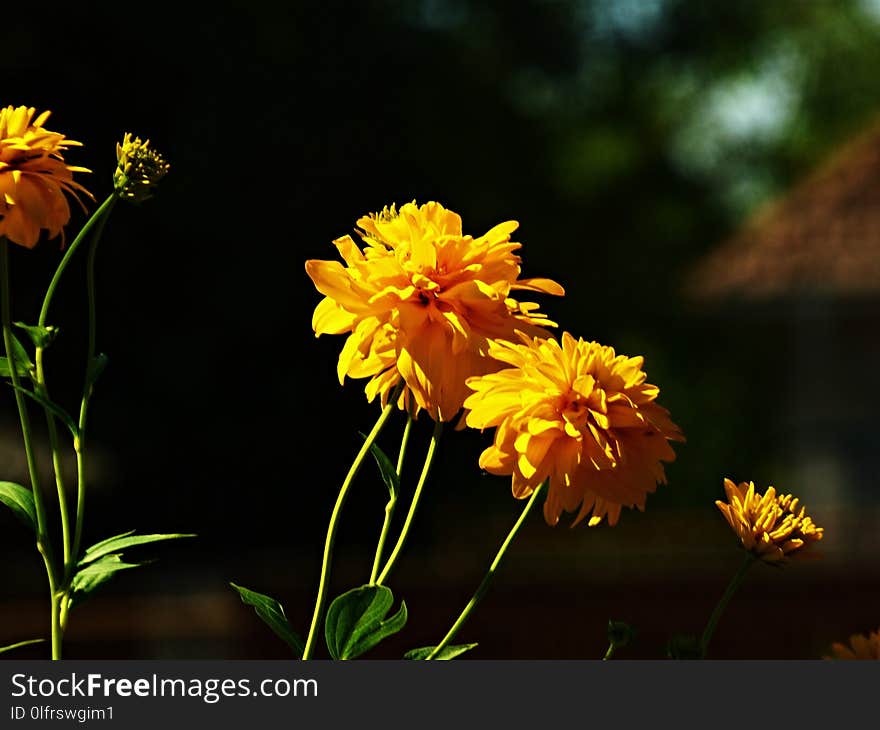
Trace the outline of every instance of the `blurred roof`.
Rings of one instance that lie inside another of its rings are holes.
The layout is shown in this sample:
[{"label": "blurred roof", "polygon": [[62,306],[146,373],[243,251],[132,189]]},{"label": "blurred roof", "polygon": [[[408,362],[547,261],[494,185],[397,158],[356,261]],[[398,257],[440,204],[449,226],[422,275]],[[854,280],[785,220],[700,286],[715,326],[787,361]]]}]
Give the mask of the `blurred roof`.
[{"label": "blurred roof", "polygon": [[760,208],[737,233],[700,261],[690,273],[686,285],[686,295],[696,299],[770,299],[808,294],[859,296],[880,294],[880,122],[879,118],[862,133],[834,151],[816,171],[782,197]]}]

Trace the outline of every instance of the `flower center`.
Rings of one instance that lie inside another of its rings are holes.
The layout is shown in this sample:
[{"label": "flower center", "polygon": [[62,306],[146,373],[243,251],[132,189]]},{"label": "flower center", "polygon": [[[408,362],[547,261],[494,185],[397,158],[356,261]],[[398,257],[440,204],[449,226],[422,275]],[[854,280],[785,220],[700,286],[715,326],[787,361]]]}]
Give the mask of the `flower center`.
[{"label": "flower center", "polygon": [[410,275],[410,280],[416,291],[414,297],[419,304],[425,307],[435,303],[438,296],[442,290],[439,284],[431,277],[421,272]]},{"label": "flower center", "polygon": [[576,428],[580,430],[585,428],[589,415],[589,407],[586,398],[579,394],[575,393],[570,393],[563,397],[563,401],[561,405],[560,412],[563,417]]}]

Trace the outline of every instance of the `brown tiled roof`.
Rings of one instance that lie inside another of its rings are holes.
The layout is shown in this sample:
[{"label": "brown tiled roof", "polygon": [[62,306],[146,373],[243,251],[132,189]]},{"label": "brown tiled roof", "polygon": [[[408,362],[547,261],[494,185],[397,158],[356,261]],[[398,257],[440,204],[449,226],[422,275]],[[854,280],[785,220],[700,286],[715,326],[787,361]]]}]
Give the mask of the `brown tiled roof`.
[{"label": "brown tiled roof", "polygon": [[851,296],[880,295],[880,124],[879,120],[863,133],[837,150],[810,176],[781,198],[762,207],[738,233],[700,261],[688,277],[685,293],[696,299],[765,299],[809,293]]}]

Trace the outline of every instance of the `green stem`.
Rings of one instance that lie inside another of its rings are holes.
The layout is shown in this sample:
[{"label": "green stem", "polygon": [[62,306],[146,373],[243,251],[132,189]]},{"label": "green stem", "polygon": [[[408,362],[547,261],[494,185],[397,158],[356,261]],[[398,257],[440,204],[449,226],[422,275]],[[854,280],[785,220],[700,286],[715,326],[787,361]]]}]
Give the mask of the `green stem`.
[{"label": "green stem", "polygon": [[435,425],[423,467],[403,527],[396,543],[382,571],[375,581],[376,585],[382,585],[385,581],[399,556],[411,528],[415,513],[435,455],[438,442],[442,433],[442,422],[438,420]]},{"label": "green stem", "polygon": [[[387,537],[390,527],[397,501],[397,493],[391,495],[385,507],[385,517],[376,550],[370,578],[370,584],[375,585],[381,563],[381,559]],[[412,416],[408,414],[403,433],[396,468],[396,472],[399,486],[402,473],[402,469],[406,450],[413,422]]]},{"label": "green stem", "polygon": [[441,641],[426,659],[430,660],[435,658],[452,641],[471,613],[486,593],[497,570],[508,548],[521,528],[547,482],[545,481],[535,489],[522,511],[519,517],[499,549],[488,571],[474,594],[453,625]]},{"label": "green stem", "polygon": [[19,382],[16,363],[13,356],[11,325],[11,302],[9,274],[8,240],[0,235],[0,287],[3,291],[0,295],[0,307],[2,307],[2,328],[4,345],[21,425],[27,465],[34,499],[36,519],[36,544],[45,566],[49,585],[50,599],[52,603],[52,618],[51,622],[53,659],[60,658],[60,639],[55,608],[55,568],[49,539],[46,528],[46,516],[32,444],[29,416]]},{"label": "green stem", "polygon": [[[77,457],[77,511],[75,535],[71,544],[70,517],[67,502],[55,416],[46,408],[47,427],[57,490],[61,522],[64,566],[62,583],[52,597],[53,637],[53,657],[60,658],[63,635],[67,621],[70,586],[78,552],[82,526],[82,500],[84,491],[81,479],[83,474],[81,435],[74,444]],[[45,327],[51,303],[62,276],[72,258],[93,227],[98,226],[92,240],[89,265],[93,268],[93,252],[108,217],[119,197],[114,190],[94,212],[83,226],[60,261],[44,296],[38,320],[38,326]],[[35,389],[38,394],[48,399],[49,395],[43,363],[44,347],[36,347],[36,370]],[[94,329],[93,324],[94,315],[91,291],[93,284],[90,280],[90,346],[93,344]],[[91,280],[93,274],[90,269],[89,276]],[[81,421],[83,415],[81,405]]]},{"label": "green stem", "polygon": [[76,521],[72,552],[74,564],[78,558],[82,536],[85,506],[86,482],[85,441],[88,409],[92,392],[93,380],[90,374],[96,355],[96,301],[95,266],[97,247],[109,215],[109,211],[101,220],[90,243],[87,260],[88,327],[88,339],[86,363],[86,376],[80,406],[78,423],[79,439],[76,445],[77,473],[77,492]]},{"label": "green stem", "polygon": [[0,654],[14,650],[22,647],[39,643],[43,643],[46,639],[41,638],[37,639],[26,640],[2,647],[0,647]]},{"label": "green stem", "polygon": [[91,216],[79,232],[65,253],[56,270],[44,297],[38,321],[39,326],[45,326],[51,302],[62,275],[73,255],[91,229],[105,214],[109,214],[118,198],[118,194],[114,190]]},{"label": "green stem", "polygon": [[[54,415],[48,408],[44,407],[51,455],[57,491],[62,531],[62,543],[64,574],[68,573],[70,569],[70,536],[69,513],[67,506],[66,491],[63,476],[63,469],[58,434]],[[45,377],[44,364],[44,348],[37,346],[35,356],[36,366],[34,387],[37,394],[48,400],[50,397]]]},{"label": "green stem", "polygon": [[740,567],[729,583],[724,593],[714,609],[702,635],[700,644],[701,656],[705,658],[708,646],[720,618],[730,600],[741,584],[748,570],[757,559],[754,555],[748,553]]},{"label": "green stem", "polygon": [[51,612],[52,634],[52,660],[60,660],[62,657],[62,646],[64,629],[62,625],[61,616],[62,595],[54,591],[51,597]]},{"label": "green stem", "polygon": [[609,660],[615,652],[616,648],[615,644],[612,641],[609,646],[604,656],[603,655],[603,660]]},{"label": "green stem", "polygon": [[372,429],[366,438],[348,472],[341,487],[331,516],[325,541],[321,573],[314,611],[302,659],[307,660],[312,657],[317,639],[318,627],[321,620],[326,599],[326,595],[330,569],[330,564],[340,515],[352,483],[371,446],[374,442],[394,409],[396,398],[390,398]]}]

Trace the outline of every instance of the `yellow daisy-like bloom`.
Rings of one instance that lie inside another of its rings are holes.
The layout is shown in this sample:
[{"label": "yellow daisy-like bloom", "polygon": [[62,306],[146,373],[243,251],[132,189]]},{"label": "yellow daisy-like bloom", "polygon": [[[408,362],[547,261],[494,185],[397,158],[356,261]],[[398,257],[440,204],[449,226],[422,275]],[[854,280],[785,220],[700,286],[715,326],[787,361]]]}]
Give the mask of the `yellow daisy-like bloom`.
[{"label": "yellow daisy-like bloom", "polygon": [[72,177],[74,172],[90,172],[86,168],[66,165],[62,153],[70,147],[82,145],[58,133],[47,130],[43,126],[50,115],[48,110],[34,118],[35,108],[9,106],[0,110],[0,235],[29,249],[35,246],[42,230],[47,230],[50,239],[63,234],[63,228],[70,219],[70,210],[65,194],[71,195],[82,205],[77,193],[82,193],[91,198],[91,194]]},{"label": "yellow daisy-like bloom", "polygon": [[791,495],[777,495],[774,487],[770,486],[764,495],[757,493],[753,482],[736,484],[729,479],[724,479],[724,486],[729,502],[715,501],[718,507],[742,542],[743,547],[765,562],[776,563],[784,560],[789,553],[800,549],[808,544],[822,539],[824,530],[816,526],[803,507],[798,510],[799,500]]},{"label": "yellow daisy-like bloom", "polygon": [[543,508],[546,523],[556,525],[562,511],[578,512],[574,525],[591,514],[588,524],[595,527],[606,515],[610,526],[617,523],[623,505],[644,510],[646,496],[666,481],[663,463],[676,459],[669,441],[685,441],[680,429],[671,421],[668,411],[655,402],[660,389],[646,382],[642,357],[617,356],[613,348],[575,338],[565,332],[560,341],[522,336],[521,343],[492,342],[489,355],[513,367],[466,381],[474,393],[465,400],[467,425],[478,429],[496,427],[493,444],[480,455],[480,467],[496,475],[512,475],[512,493],[519,500],[528,496],[549,477],[549,492]]},{"label": "yellow daisy-like bloom", "polygon": [[343,261],[307,260],[305,269],[318,290],[326,296],[315,309],[312,324],[316,335],[349,333],[336,367],[340,383],[347,377],[370,378],[365,390],[370,402],[379,394],[383,407],[401,377],[406,385],[398,405],[425,409],[436,420],[452,420],[468,393],[465,382],[468,377],[497,370],[500,364],[487,356],[491,340],[515,338],[515,330],[546,336],[543,326],[556,326],[532,303],[520,302],[510,296],[512,289],[564,295],[563,287],[549,279],[519,279],[521,258],[513,253],[522,246],[509,238],[518,225],[514,220],[501,223],[477,238],[463,234],[461,217],[435,201],[418,206],[414,202],[357,220],[358,234],[365,244],[362,251],[348,234],[334,241]]},{"label": "yellow daisy-like bloom", "polygon": [[125,133],[122,143],[117,143],[116,149],[117,159],[117,168],[113,175],[114,187],[122,198],[138,203],[145,201],[152,196],[152,192],[171,167],[158,152],[150,147],[150,140],[143,141],[138,137],[132,138],[131,133]]},{"label": "yellow daisy-like bloom", "polygon": [[833,656],[826,656],[825,659],[855,660],[880,660],[880,629],[867,635],[857,634],[850,637],[848,645],[837,642],[832,645],[831,649]]}]

